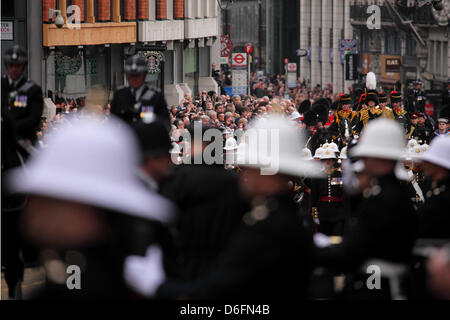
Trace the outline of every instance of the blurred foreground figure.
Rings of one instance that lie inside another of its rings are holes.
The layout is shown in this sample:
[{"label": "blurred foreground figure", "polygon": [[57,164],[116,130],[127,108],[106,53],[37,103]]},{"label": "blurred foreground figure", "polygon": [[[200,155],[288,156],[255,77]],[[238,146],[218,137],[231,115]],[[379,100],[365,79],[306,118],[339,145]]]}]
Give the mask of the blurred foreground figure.
[{"label": "blurred foreground figure", "polygon": [[434,294],[436,296],[440,298],[450,300],[450,245],[447,244],[446,246],[433,254],[429,259],[427,264],[428,274],[428,284],[429,288]]},{"label": "blurred foreground figure", "polygon": [[[239,187],[238,175],[225,169],[222,164],[206,164],[203,153],[209,142],[203,141],[203,134],[209,130],[217,130],[206,126],[198,127],[198,134],[193,124],[189,129],[191,141],[185,144],[190,145],[188,152],[193,163],[180,165],[175,167],[161,189],[161,193],[180,207],[180,213],[177,218],[176,227],[177,234],[175,239],[174,256],[169,255],[165,251],[165,256],[173,267],[165,266],[168,275],[178,279],[187,280],[195,280],[210,270],[211,266],[228,243],[233,231],[239,223],[248,206]],[[195,134],[202,135],[199,139],[195,139]],[[199,162],[195,161],[200,156]],[[187,155],[182,158],[186,159]]]},{"label": "blurred foreground figure", "polygon": [[302,159],[301,147],[304,143],[297,130],[289,121],[275,115],[256,121],[253,128],[249,129],[245,142],[247,146],[238,153],[238,164],[243,168],[240,177],[243,191],[252,202],[251,211],[245,214],[229,244],[208,273],[202,275],[195,281],[178,281],[170,278],[166,281],[154,275],[160,273],[160,254],[156,247],[151,247],[146,258],[128,257],[125,266],[125,276],[130,287],[146,297],[158,296],[164,298],[213,299],[229,298],[280,299],[296,300],[304,298],[308,286],[312,264],[312,239],[304,227],[298,211],[298,206],[292,199],[288,182],[294,176],[319,176],[319,169],[316,163]]},{"label": "blurred foreground figure", "polygon": [[362,133],[360,143],[350,150],[350,155],[361,158],[364,163],[364,174],[368,180],[367,185],[362,192],[363,197],[355,211],[356,219],[349,223],[349,227],[341,244],[318,249],[319,263],[336,271],[350,272],[346,278],[346,297],[367,299],[374,298],[390,299],[388,286],[381,275],[381,290],[370,290],[365,286],[368,275],[365,270],[359,269],[366,260],[375,258],[398,263],[408,263],[410,259],[416,231],[416,220],[413,207],[408,197],[406,186],[401,184],[395,174],[396,163],[402,156],[406,143],[402,128],[395,121],[384,119],[378,119],[370,122]]},{"label": "blurred foreground figure", "polygon": [[[5,51],[4,62],[8,73],[2,76],[1,83],[1,89],[2,155],[2,164],[1,169],[3,186],[4,177],[8,170],[25,165],[26,160],[34,150],[33,145],[36,140],[36,135],[43,109],[42,89],[34,82],[26,79],[25,70],[28,60],[26,50],[17,45]],[[18,253],[23,249],[18,230],[18,223],[23,206],[26,200],[24,196],[8,193],[2,188],[1,204],[2,208],[1,215],[1,258],[2,264],[5,268],[5,279],[9,289],[9,298],[20,298],[21,282],[23,278],[23,262]]]},{"label": "blurred foreground figure", "polygon": [[[100,118],[93,117],[84,119],[74,124],[61,127],[59,134],[49,139],[47,148],[41,153],[30,159],[27,171],[15,170],[9,179],[12,191],[30,194],[30,198],[22,219],[23,232],[26,239],[43,250],[43,256],[47,279],[44,291],[37,295],[37,299],[74,299],[125,298],[129,295],[122,281],[122,265],[124,257],[131,253],[136,254],[133,249],[133,231],[131,227],[135,222],[157,224],[169,222],[171,207],[169,202],[150,192],[141,185],[135,175],[138,165],[138,150],[136,140],[128,127],[120,125],[119,120],[112,118],[107,122],[102,124]],[[70,272],[75,272],[72,279],[65,279]]]},{"label": "blurred foreground figure", "polygon": [[450,137],[440,136],[433,140],[429,148],[419,159],[424,161],[424,175],[430,178],[432,181],[431,189],[425,193],[425,205],[418,211],[419,223],[419,238],[450,238],[450,216],[449,212],[450,204]]}]

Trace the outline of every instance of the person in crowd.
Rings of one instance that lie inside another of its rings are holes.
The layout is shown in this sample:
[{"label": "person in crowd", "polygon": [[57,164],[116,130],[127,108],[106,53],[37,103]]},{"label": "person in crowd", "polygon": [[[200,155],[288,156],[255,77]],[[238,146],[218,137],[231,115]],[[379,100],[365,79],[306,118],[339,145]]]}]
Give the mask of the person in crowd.
[{"label": "person in crowd", "polygon": [[450,138],[441,135],[433,140],[428,150],[418,157],[424,162],[424,175],[428,177],[432,180],[431,188],[425,194],[425,203],[418,213],[419,222],[418,225],[419,230],[418,237],[446,238],[450,238],[450,216],[447,210],[450,206]]}]

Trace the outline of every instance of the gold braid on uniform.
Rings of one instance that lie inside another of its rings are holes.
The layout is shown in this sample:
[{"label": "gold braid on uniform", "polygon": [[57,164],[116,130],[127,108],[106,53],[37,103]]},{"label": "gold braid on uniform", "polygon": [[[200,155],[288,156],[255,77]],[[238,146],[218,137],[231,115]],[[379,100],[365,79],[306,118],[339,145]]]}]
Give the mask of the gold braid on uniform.
[{"label": "gold braid on uniform", "polygon": [[414,131],[415,129],[414,125],[413,127],[412,125],[409,133],[407,133],[408,140],[409,139],[411,139]]},{"label": "gold braid on uniform", "polygon": [[390,108],[386,106],[383,110],[379,110],[381,111],[381,117],[395,120],[395,116],[391,108]]},{"label": "gold braid on uniform", "polygon": [[360,119],[363,123],[363,124],[365,127],[370,118],[369,112],[370,110],[373,115],[378,115],[382,113],[382,111],[376,107],[371,108],[373,109],[364,109],[360,110]]},{"label": "gold braid on uniform", "polygon": [[363,109],[359,111],[360,113],[360,121],[362,121],[364,126],[366,125],[369,119],[370,118],[368,113],[368,109]]},{"label": "gold braid on uniform", "polygon": [[396,111],[394,108],[393,112],[394,110],[395,115],[403,116],[407,114],[407,112],[401,107],[399,107]]},{"label": "gold braid on uniform", "polygon": [[317,207],[313,207],[311,208],[311,212],[313,219],[314,220],[316,220],[314,221],[318,220],[318,214],[319,216],[318,209]]}]

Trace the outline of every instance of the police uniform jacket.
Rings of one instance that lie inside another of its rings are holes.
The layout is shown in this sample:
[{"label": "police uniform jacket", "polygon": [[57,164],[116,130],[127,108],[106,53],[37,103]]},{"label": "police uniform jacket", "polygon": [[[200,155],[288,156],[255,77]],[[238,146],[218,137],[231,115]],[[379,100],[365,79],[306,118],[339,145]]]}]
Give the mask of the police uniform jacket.
[{"label": "police uniform jacket", "polygon": [[166,101],[162,93],[151,88],[145,84],[137,100],[136,99],[136,95],[133,95],[130,87],[123,87],[118,89],[114,94],[113,100],[111,104],[111,113],[116,115],[126,122],[131,124],[140,120],[143,113],[149,112],[151,111],[163,121],[171,122]]},{"label": "police uniform jacket", "polygon": [[292,201],[291,194],[287,193],[265,199],[259,204],[255,204],[251,211],[246,214],[231,241],[210,272],[194,282],[184,282],[169,280],[160,287],[158,293],[162,298],[185,297],[196,299],[224,299],[228,298],[239,299],[280,299],[297,300],[303,298],[308,285],[311,270],[312,246],[311,236],[305,231],[298,213],[298,206]]},{"label": "police uniform jacket", "polygon": [[43,100],[42,91],[40,87],[32,81],[22,78],[16,85],[12,84],[10,85],[8,77],[5,74],[2,78],[1,88],[2,96],[2,114],[8,113],[14,125],[16,132],[18,138],[28,139],[34,142],[36,138],[36,132],[39,126],[40,120],[43,110]]},{"label": "police uniform jacket", "polygon": [[425,108],[425,103],[426,97],[424,92],[420,89],[418,90],[414,89],[410,89],[408,92],[407,97],[407,105],[406,105],[408,113],[420,112],[424,113],[425,111],[424,106]]},{"label": "police uniform jacket", "polygon": [[375,258],[395,262],[408,262],[411,256],[412,249],[417,231],[417,219],[412,205],[408,197],[406,186],[401,184],[399,180],[392,173],[372,180],[371,184],[363,193],[363,198],[356,209],[356,218],[350,223],[345,236],[341,244],[317,250],[319,264],[323,265],[338,271],[353,271],[368,259]]}]

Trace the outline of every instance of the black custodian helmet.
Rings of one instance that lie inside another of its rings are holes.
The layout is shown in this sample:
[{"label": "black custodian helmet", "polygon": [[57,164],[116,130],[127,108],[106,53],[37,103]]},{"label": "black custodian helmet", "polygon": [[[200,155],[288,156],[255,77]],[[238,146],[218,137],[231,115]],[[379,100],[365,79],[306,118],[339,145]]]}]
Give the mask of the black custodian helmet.
[{"label": "black custodian helmet", "polygon": [[128,74],[134,75],[143,74],[147,72],[148,70],[147,62],[145,58],[137,54],[128,58],[125,63],[125,73]]},{"label": "black custodian helmet", "polygon": [[26,64],[28,61],[27,54],[25,50],[21,47],[18,45],[14,45],[13,47],[6,50],[4,57],[4,63],[7,64],[11,63],[14,64]]}]

